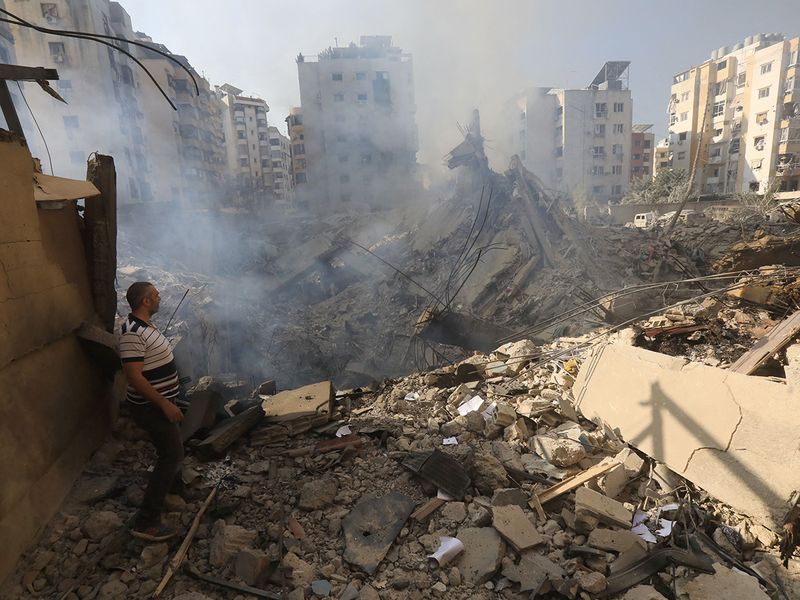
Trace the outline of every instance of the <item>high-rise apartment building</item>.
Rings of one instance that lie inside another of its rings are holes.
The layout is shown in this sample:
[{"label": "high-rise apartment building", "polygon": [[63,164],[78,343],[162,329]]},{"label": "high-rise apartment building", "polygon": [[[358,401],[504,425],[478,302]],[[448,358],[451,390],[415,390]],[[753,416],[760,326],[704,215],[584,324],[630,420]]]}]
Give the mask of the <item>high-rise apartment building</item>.
[{"label": "high-rise apartment building", "polygon": [[636,124],[632,125],[631,143],[630,180],[645,178],[646,179],[652,179],[654,172],[655,135],[651,130],[653,126],[652,124]]},{"label": "high-rise apartment building", "polygon": [[695,166],[695,189],[707,194],[728,194],[747,191],[765,192],[773,186],[782,191],[800,190],[800,58],[798,54],[799,37],[787,41],[782,34],[771,33],[751,36],[732,47],[723,47],[712,52],[710,59],[673,77],[670,102],[669,136],[659,145],[663,152],[657,168],[690,170]]},{"label": "high-rise apartment building", "polygon": [[270,152],[272,180],[272,192],[277,202],[284,203],[289,203],[292,199],[293,182],[292,175],[290,140],[279,131],[277,127],[269,126],[268,130],[269,134]]},{"label": "high-rise apartment building", "polygon": [[299,79],[307,179],[313,201],[326,204],[334,209],[350,206],[374,207],[383,206],[401,197],[404,190],[413,189],[418,146],[412,56],[392,45],[391,36],[362,36],[360,44],[326,49],[315,57],[298,56],[297,61]]},{"label": "high-rise apartment building", "polygon": [[307,166],[305,150],[305,131],[303,123],[302,109],[299,107],[292,107],[289,115],[286,119],[291,147],[291,169],[293,185],[298,192],[304,190],[308,181],[306,170]]},{"label": "high-rise apartment building", "polygon": [[620,199],[627,190],[630,181],[632,129],[632,98],[627,82],[628,61],[616,61],[606,63],[586,89],[530,88],[507,102],[503,117],[505,132],[500,139],[501,149],[509,155],[517,154],[527,168],[541,178],[545,185],[572,195],[586,194],[601,202]]},{"label": "high-rise apartment building", "polygon": [[216,88],[224,106],[223,120],[229,169],[234,178],[239,191],[255,199],[257,204],[265,205],[272,200],[272,163],[270,151],[269,128],[267,118],[269,107],[263,99],[257,97],[244,95],[243,90],[229,84],[225,84]]},{"label": "high-rise apartment building", "polygon": [[198,91],[188,73],[174,62],[153,51],[137,48],[138,57],[153,75],[176,106],[177,112],[170,107],[155,86],[145,84],[140,89],[142,105],[146,115],[143,123],[145,143],[150,161],[150,179],[155,201],[178,202],[194,206],[211,206],[219,203],[224,193],[228,169],[222,115],[223,104],[207,80],[197,73],[186,57],[172,54],[164,45],[154,43],[146,34],[137,33],[137,39],[167,53],[190,71],[198,85]]},{"label": "high-rise apartment building", "polygon": [[[153,200],[153,195],[147,175],[149,167],[143,140],[143,117],[138,92],[140,85],[146,85],[138,68],[128,57],[94,41],[46,35],[28,28],[11,25],[17,62],[24,65],[58,69],[60,80],[53,82],[53,87],[69,104],[63,104],[46,94],[35,84],[24,84],[27,100],[41,128],[51,155],[55,174],[80,179],[85,178],[87,157],[95,150],[114,156],[117,172],[117,193],[120,204]],[[14,2],[12,11],[27,21],[46,27],[121,36],[132,40],[134,35],[128,14],[118,3],[105,0],[62,0],[57,2]],[[45,171],[49,171],[46,148],[40,137],[32,135],[27,139],[34,155],[41,157]]]}]

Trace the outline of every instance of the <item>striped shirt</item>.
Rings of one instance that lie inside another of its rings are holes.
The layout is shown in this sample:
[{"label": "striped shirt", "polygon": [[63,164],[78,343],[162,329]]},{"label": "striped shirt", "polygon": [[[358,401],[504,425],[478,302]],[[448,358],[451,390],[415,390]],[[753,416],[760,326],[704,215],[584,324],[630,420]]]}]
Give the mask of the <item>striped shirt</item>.
[{"label": "striped shirt", "polygon": [[[147,323],[129,313],[127,320],[122,324],[119,336],[120,355],[122,362],[143,362],[143,375],[153,387],[167,399],[173,399],[179,395],[179,378],[172,351],[168,341],[156,327]],[[134,404],[147,404],[148,400],[138,393],[132,386],[128,384],[127,391],[127,400]]]}]

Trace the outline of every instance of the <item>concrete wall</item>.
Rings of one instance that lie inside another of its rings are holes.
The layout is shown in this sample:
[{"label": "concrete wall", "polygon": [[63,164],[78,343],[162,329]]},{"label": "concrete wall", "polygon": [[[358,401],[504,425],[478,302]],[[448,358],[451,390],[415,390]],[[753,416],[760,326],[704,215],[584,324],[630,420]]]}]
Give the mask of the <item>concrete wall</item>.
[{"label": "concrete wall", "polygon": [[93,321],[94,313],[75,202],[59,210],[39,210],[33,198],[31,156],[27,147],[0,129],[0,197],[4,200],[0,217],[0,407],[0,538],[4,547],[0,555],[0,581],[8,575],[16,561],[54,513],[90,455],[109,431],[108,385],[86,355],[73,332],[84,321]]}]

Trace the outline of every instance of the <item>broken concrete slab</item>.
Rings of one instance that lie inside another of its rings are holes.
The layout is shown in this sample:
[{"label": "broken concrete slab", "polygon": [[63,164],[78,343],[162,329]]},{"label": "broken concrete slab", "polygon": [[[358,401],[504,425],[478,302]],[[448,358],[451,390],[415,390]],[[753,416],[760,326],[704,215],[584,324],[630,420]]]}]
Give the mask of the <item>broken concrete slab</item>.
[{"label": "broken concrete slab", "polygon": [[282,567],[290,569],[291,573],[290,578],[294,585],[301,588],[307,588],[316,577],[316,569],[310,564],[302,559],[292,552],[288,552],[283,558],[281,562]]},{"label": "broken concrete slab", "polygon": [[580,517],[586,514],[593,515],[603,522],[619,527],[630,528],[633,518],[633,512],[629,510],[622,504],[606,496],[586,487],[579,487],[576,492],[575,496],[576,516]]},{"label": "broken concrete slab", "polygon": [[475,586],[480,585],[489,580],[499,568],[505,552],[505,544],[496,530],[490,527],[466,528],[459,531],[457,537],[466,547],[457,560],[456,565],[465,583]]},{"label": "broken concrete slab", "polygon": [[283,422],[302,417],[314,416],[321,413],[331,415],[333,411],[333,401],[335,394],[332,382],[326,381],[279,393],[263,400],[262,405],[265,417],[268,422]]},{"label": "broken concrete slab", "polygon": [[566,438],[557,437],[548,435],[536,435],[529,442],[529,446],[534,452],[554,465],[558,467],[568,467],[576,464],[586,456],[586,451],[582,444],[576,441]]},{"label": "broken concrete slab", "polygon": [[532,591],[531,597],[535,597],[543,585],[548,579],[554,581],[562,579],[565,575],[564,570],[558,565],[547,558],[534,552],[526,552],[522,554],[518,565],[508,558],[503,560],[503,566],[502,575],[510,580],[520,584],[520,592]]},{"label": "broken concrete slab", "polygon": [[507,473],[501,462],[491,454],[485,453],[478,453],[474,458],[473,466],[475,485],[482,493],[487,495],[492,494],[495,489],[507,487],[508,483],[508,478]]},{"label": "broken concrete slab", "polygon": [[333,502],[338,490],[338,481],[332,477],[325,477],[313,480],[304,484],[300,491],[300,496],[298,502],[298,506],[305,510],[317,510],[323,508]]},{"label": "broken concrete slab", "polygon": [[648,545],[637,535],[627,530],[623,530],[596,528],[590,532],[587,543],[589,546],[600,549],[619,553],[624,551],[633,545],[639,545],[642,549],[646,550]]},{"label": "broken concrete slab", "polygon": [[360,568],[368,574],[373,574],[383,559],[408,518],[414,509],[414,500],[398,492],[393,492],[379,498],[372,498],[359,502],[343,520],[342,524],[345,540],[345,551],[343,557],[346,561]]},{"label": "broken concrete slab", "polygon": [[518,551],[522,551],[542,543],[546,540],[537,530],[522,508],[514,504],[503,506],[496,506],[492,508],[493,518],[493,527]]},{"label": "broken concrete slab", "polygon": [[680,591],[688,595],[691,600],[721,600],[733,598],[737,600],[769,600],[769,595],[760,588],[758,579],[741,572],[731,569],[719,564],[714,564],[715,574],[701,574],[685,584],[680,586]]},{"label": "broken concrete slab", "polygon": [[516,505],[522,508],[528,507],[529,495],[523,490],[519,488],[502,488],[494,491],[492,498],[492,506],[498,507],[510,505]]},{"label": "broken concrete slab", "polygon": [[219,568],[224,567],[229,560],[240,551],[249,546],[255,541],[257,535],[256,531],[246,529],[236,525],[227,525],[224,520],[220,519],[214,523],[212,531],[212,537],[210,545],[209,557],[209,561],[212,566]]},{"label": "broken concrete slab", "polygon": [[788,386],[767,379],[739,374],[628,346],[608,345],[596,350],[581,368],[575,386],[576,403],[584,416],[614,424],[627,442],[666,465],[722,501],[774,529],[782,527],[782,519],[791,506],[790,500],[797,485],[795,474],[800,468],[800,449],[796,448],[796,433],[800,428],[800,415]]},{"label": "broken concrete slab", "polygon": [[235,568],[235,572],[237,576],[248,585],[253,586],[257,585],[266,572],[270,565],[270,556],[260,550],[249,548],[245,548],[236,555]]}]

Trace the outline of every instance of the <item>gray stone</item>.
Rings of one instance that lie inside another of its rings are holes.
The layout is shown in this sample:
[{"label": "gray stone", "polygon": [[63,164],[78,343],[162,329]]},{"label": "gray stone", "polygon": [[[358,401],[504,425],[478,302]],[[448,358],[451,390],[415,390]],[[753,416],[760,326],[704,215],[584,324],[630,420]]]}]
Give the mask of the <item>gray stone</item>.
[{"label": "gray stone", "polygon": [[260,550],[250,548],[246,548],[237,553],[235,564],[235,572],[237,576],[248,585],[252,586],[256,586],[269,567],[270,563],[270,556]]},{"label": "gray stone", "polygon": [[463,433],[466,428],[466,417],[459,416],[454,419],[443,424],[440,429],[441,434],[445,437],[456,437],[462,433]]},{"label": "gray stone", "polygon": [[457,536],[466,548],[459,556],[456,564],[464,582],[473,586],[481,585],[490,579],[499,568],[505,551],[505,544],[500,536],[494,528],[485,527],[461,529]]},{"label": "gray stone", "polygon": [[362,588],[360,592],[359,599],[362,600],[380,600],[380,597],[377,591],[370,585],[366,583]]},{"label": "gray stone", "polygon": [[607,586],[607,581],[605,576],[600,573],[592,571],[593,572],[579,572],[577,575],[577,581],[580,587],[591,594],[597,594],[605,590]]},{"label": "gray stone", "polygon": [[483,494],[492,495],[495,489],[507,487],[508,481],[507,474],[501,462],[491,454],[483,453],[477,453],[474,458],[473,468],[474,472],[474,484]]},{"label": "gray stone", "polygon": [[94,541],[98,541],[119,528],[124,524],[121,519],[115,512],[107,511],[100,511],[91,514],[83,524],[82,529],[85,534]]},{"label": "gray stone", "polygon": [[315,596],[322,597],[328,597],[332,590],[332,586],[330,582],[326,580],[316,580],[311,583],[312,592]]},{"label": "gray stone", "polygon": [[654,587],[647,585],[639,585],[627,591],[621,600],[665,600],[665,597],[657,591]]},{"label": "gray stone", "polygon": [[74,499],[85,504],[92,504],[99,500],[106,498],[110,496],[120,489],[118,476],[99,476],[80,481],[73,492]]},{"label": "gray stone", "polygon": [[466,420],[466,427],[468,431],[475,433],[483,433],[486,427],[486,421],[481,413],[476,411],[474,411],[469,413],[465,416]]},{"label": "gray stone", "polygon": [[288,552],[284,557],[281,563],[282,567],[291,569],[291,579],[294,585],[300,588],[307,588],[316,577],[316,569],[311,565],[292,552]]},{"label": "gray stone", "polygon": [[158,564],[165,559],[169,551],[168,544],[164,543],[146,545],[142,551],[140,556],[142,563],[142,568],[146,570]]},{"label": "gray stone", "polygon": [[492,516],[491,512],[487,508],[473,502],[468,507],[468,511],[469,523],[474,527],[486,527],[491,524]]},{"label": "gray stone", "polygon": [[301,508],[307,510],[318,510],[332,503],[338,491],[338,483],[336,479],[329,477],[325,477],[304,484],[301,489],[298,505]]},{"label": "gray stone", "polygon": [[227,525],[223,519],[215,522],[212,532],[213,536],[210,544],[209,561],[211,565],[218,568],[225,566],[232,557],[244,548],[251,545],[257,536],[257,532],[234,525]]},{"label": "gray stone", "polygon": [[354,582],[349,582],[340,595],[338,600],[358,600],[360,595],[358,588]]},{"label": "gray stone", "polygon": [[546,435],[538,435],[533,437],[529,443],[532,450],[552,464],[558,467],[568,467],[576,464],[586,456],[586,452],[582,444],[574,440]]},{"label": "gray stone", "polygon": [[529,497],[525,491],[519,488],[502,488],[495,491],[492,497],[492,506],[499,506],[516,505],[522,508],[527,508]]},{"label": "gray stone", "polygon": [[448,502],[441,510],[441,516],[443,520],[458,523],[462,522],[466,517],[467,513],[465,504],[462,502]]}]

